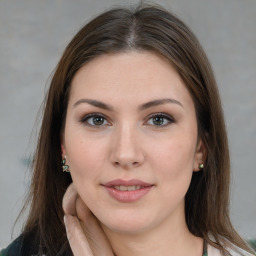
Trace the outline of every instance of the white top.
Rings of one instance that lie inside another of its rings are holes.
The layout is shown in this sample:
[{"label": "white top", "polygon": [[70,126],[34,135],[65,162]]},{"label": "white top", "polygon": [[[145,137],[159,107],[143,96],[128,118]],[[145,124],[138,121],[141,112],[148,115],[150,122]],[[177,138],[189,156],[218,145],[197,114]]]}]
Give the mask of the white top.
[{"label": "white top", "polygon": [[[230,253],[231,256],[253,256],[253,255],[242,249],[237,247],[238,246],[232,245],[231,244],[232,248],[227,248]],[[207,246],[207,250],[208,256],[221,256],[221,255],[220,251],[216,248],[208,244]]]}]

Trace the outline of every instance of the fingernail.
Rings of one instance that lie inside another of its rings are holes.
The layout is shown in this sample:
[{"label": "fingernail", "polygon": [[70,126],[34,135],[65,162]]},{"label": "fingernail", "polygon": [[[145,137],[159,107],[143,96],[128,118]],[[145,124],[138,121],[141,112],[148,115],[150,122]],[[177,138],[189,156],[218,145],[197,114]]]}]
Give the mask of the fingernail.
[{"label": "fingernail", "polygon": [[64,215],[63,219],[64,221],[65,226],[66,224],[66,215]]}]

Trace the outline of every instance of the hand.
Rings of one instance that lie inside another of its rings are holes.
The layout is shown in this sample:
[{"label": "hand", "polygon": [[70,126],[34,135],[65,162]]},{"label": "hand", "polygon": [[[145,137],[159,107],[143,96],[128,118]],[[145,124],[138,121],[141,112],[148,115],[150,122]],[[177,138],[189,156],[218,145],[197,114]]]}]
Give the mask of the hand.
[{"label": "hand", "polygon": [[114,256],[114,254],[107,238],[99,223],[99,222],[84,203],[78,194],[73,182],[68,188],[64,196],[63,201],[63,209],[65,214],[64,219],[67,235],[74,256]]}]

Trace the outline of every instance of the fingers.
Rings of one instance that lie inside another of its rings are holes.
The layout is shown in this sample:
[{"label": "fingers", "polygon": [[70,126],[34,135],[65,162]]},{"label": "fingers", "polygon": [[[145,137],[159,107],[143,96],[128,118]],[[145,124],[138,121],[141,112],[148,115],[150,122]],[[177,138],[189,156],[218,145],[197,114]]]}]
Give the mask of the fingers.
[{"label": "fingers", "polygon": [[77,195],[76,202],[76,214],[80,220],[81,220],[86,223],[88,221],[93,217],[93,215],[87,206],[83,201],[79,195]]},{"label": "fingers", "polygon": [[68,188],[64,196],[63,201],[63,209],[65,214],[64,221],[66,229],[67,235],[72,251],[75,256],[114,256],[113,252],[109,242],[97,219],[82,200],[78,194],[74,184],[71,184]]},{"label": "fingers", "polygon": [[65,228],[66,226],[67,237],[69,241],[70,246],[74,255],[75,256],[92,256],[94,255],[90,247],[88,240],[87,240],[83,230],[77,217],[69,215],[65,215],[64,218]]},{"label": "fingers", "polygon": [[67,190],[64,195],[62,204],[65,215],[77,216],[76,215],[76,201],[78,194],[76,189],[73,183],[71,183],[67,189]]},{"label": "fingers", "polygon": [[71,183],[63,197],[63,208],[65,215],[77,216],[80,220],[86,221],[91,218],[92,215],[90,210],[89,209],[81,199],[73,183]]},{"label": "fingers", "polygon": [[108,240],[103,230],[102,229],[98,220],[91,212],[81,199],[82,198],[78,197],[76,203],[77,214],[78,216],[82,221],[80,222],[86,236],[90,245],[94,255],[105,256],[112,256],[114,255],[112,249]]},{"label": "fingers", "polygon": [[76,202],[78,195],[77,191],[73,183],[68,188],[63,198],[63,209],[65,214],[64,219],[65,226],[68,240],[73,253],[76,256],[94,256],[91,249],[88,241],[85,235],[82,227],[79,220],[76,215]]}]

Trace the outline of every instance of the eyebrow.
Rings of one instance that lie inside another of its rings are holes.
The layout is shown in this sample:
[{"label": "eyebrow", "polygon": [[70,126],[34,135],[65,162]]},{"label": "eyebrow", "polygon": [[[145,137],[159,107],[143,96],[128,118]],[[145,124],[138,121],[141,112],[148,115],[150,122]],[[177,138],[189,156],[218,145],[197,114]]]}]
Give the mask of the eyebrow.
[{"label": "eyebrow", "polygon": [[168,98],[164,99],[159,99],[150,101],[139,106],[139,110],[141,111],[151,107],[157,106],[165,104],[170,103],[176,104],[182,107],[183,107],[182,103],[177,100],[171,98]]},{"label": "eyebrow", "polygon": [[[171,98],[168,98],[164,99],[159,99],[150,101],[143,104],[138,107],[138,111],[142,111],[149,108],[165,104],[170,103],[176,104],[182,107],[183,107],[182,103],[177,100]],[[80,104],[84,103],[106,110],[110,111],[114,111],[114,109],[112,106],[97,100],[91,99],[80,99],[74,104],[74,108],[75,107]]]},{"label": "eyebrow", "polygon": [[77,101],[74,105],[74,107],[75,107],[80,104],[82,103],[86,103],[93,106],[103,109],[110,111],[113,111],[114,110],[113,107],[107,104],[97,100],[89,99],[81,99]]}]

